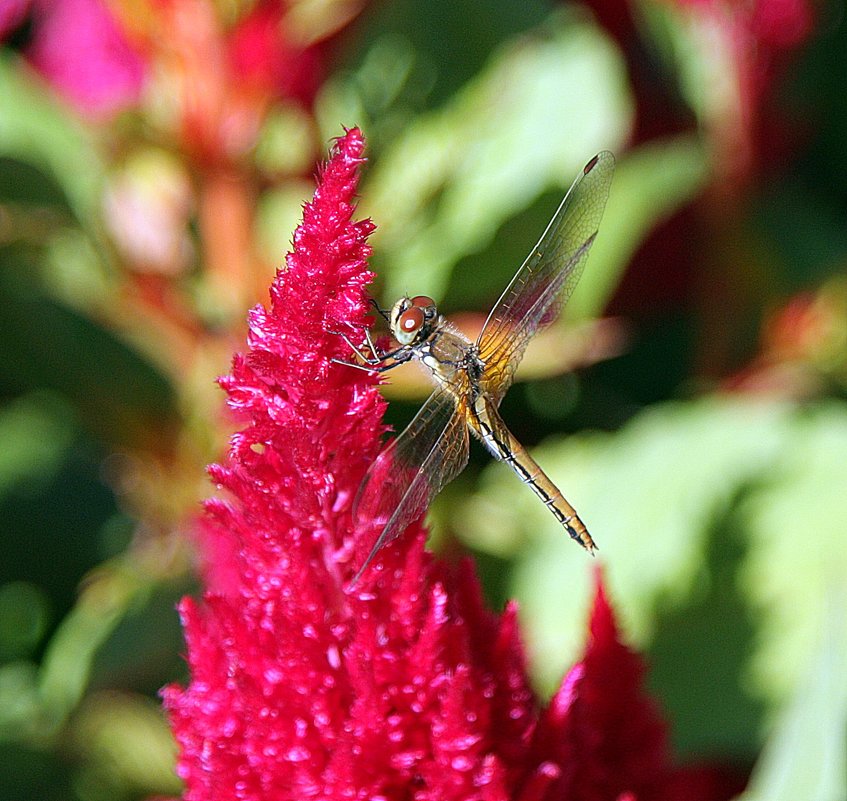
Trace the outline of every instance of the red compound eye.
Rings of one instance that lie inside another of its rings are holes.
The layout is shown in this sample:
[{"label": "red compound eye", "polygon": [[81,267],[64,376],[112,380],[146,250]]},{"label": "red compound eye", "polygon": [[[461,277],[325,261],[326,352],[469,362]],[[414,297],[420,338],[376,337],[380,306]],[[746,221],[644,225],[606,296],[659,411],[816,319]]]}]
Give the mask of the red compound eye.
[{"label": "red compound eye", "polygon": [[435,304],[434,300],[428,296],[421,295],[411,298],[411,302],[414,307],[423,307],[434,306]]},{"label": "red compound eye", "polygon": [[399,326],[402,331],[408,333],[412,333],[420,329],[424,322],[424,314],[420,307],[415,305],[403,312],[399,317]]}]

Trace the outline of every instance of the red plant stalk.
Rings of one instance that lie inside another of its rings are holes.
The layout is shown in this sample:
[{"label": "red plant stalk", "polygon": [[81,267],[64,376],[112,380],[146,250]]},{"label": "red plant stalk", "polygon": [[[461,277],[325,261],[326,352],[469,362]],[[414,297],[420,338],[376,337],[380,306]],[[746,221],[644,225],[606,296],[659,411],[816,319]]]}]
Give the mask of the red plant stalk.
[{"label": "red plant stalk", "polygon": [[651,701],[642,695],[640,659],[619,643],[611,610],[599,581],[585,658],[569,672],[553,701],[544,709],[529,686],[514,603],[499,616],[486,610],[470,562],[453,569],[424,551],[425,530],[418,525],[385,549],[353,592],[344,589],[372,543],[356,540],[350,506],[364,472],[379,450],[384,406],[372,375],[330,362],[350,355],[338,331],[360,339],[366,323],[370,220],[353,221],[358,170],[363,161],[364,137],[354,128],[337,141],[294,237],[294,247],[271,287],[270,306],[251,311],[247,354],[235,356],[231,374],[221,380],[233,412],[243,421],[223,465],[213,465],[209,472],[224,494],[209,501],[199,541],[206,590],[201,603],[185,598],[180,608],[187,638],[190,684],[165,688],[164,699],[180,749],[178,766],[187,801],[315,799],[503,800],[648,801],[669,797],[664,728]]}]

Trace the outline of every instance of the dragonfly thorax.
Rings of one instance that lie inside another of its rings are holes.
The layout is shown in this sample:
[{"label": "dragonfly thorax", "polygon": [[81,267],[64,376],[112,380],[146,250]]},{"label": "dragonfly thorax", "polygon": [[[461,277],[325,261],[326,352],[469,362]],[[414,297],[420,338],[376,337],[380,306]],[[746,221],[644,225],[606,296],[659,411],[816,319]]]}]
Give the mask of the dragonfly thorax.
[{"label": "dragonfly thorax", "polygon": [[426,296],[416,296],[411,298],[407,297],[400,298],[393,306],[390,316],[390,324],[392,332],[395,338],[401,345],[408,346],[424,340],[430,335],[438,319],[438,313],[434,300]]}]

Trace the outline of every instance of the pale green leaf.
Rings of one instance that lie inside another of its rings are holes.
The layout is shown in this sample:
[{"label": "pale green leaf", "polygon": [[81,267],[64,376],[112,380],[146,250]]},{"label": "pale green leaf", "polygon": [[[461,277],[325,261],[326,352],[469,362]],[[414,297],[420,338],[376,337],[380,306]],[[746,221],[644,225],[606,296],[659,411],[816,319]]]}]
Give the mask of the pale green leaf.
[{"label": "pale green leaf", "polygon": [[626,84],[624,63],[612,43],[591,23],[563,15],[554,17],[543,37],[521,37],[494,53],[487,67],[442,109],[416,119],[382,156],[366,182],[364,210],[380,223],[373,241],[385,263],[388,296],[396,296],[412,286],[439,298],[447,285],[452,268],[462,256],[485,249],[502,223],[527,207],[544,192],[555,188],[563,192],[586,161],[600,149],[620,149],[632,118],[632,101]]},{"label": "pale green leaf", "polygon": [[50,95],[24,62],[8,54],[0,55],[0,155],[18,159],[43,169],[55,178],[62,188],[78,219],[88,222],[99,216],[99,205],[104,176],[103,162],[88,132]]},{"label": "pale green leaf", "polygon": [[780,715],[776,726],[755,769],[748,788],[738,801],[843,801],[847,796],[847,669],[847,598],[842,574],[823,589],[825,598],[816,639],[808,665],[792,694],[790,701]]},{"label": "pale green leaf", "polygon": [[17,399],[5,406],[0,412],[0,441],[3,445],[0,449],[0,494],[6,492],[9,487],[24,482],[48,481],[59,468],[76,432],[70,410],[55,396],[34,393]]},{"label": "pale green leaf", "polygon": [[[547,443],[535,453],[540,464],[580,512],[596,541],[628,635],[643,646],[655,635],[657,605],[670,609],[690,602],[711,578],[704,572],[709,548],[740,548],[740,571],[734,582],[754,626],[750,660],[739,677],[750,696],[778,705],[798,682],[804,655],[813,647],[823,617],[825,588],[847,572],[847,507],[843,502],[847,476],[847,410],[842,403],[802,411],[789,404],[717,398],[668,404],[644,412],[616,434],[587,434]],[[515,559],[514,592],[521,601],[538,681],[550,690],[581,648],[589,572],[585,555],[568,540],[540,502],[501,464],[486,472],[481,490],[465,507],[455,525],[476,548]]]}]

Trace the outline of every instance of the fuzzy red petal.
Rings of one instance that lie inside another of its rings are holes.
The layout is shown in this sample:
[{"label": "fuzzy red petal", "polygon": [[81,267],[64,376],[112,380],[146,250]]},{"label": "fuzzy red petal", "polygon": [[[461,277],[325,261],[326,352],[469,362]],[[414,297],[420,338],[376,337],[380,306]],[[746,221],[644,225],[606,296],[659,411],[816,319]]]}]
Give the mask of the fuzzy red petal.
[{"label": "fuzzy red petal", "polygon": [[535,749],[560,768],[560,774],[554,784],[554,797],[583,801],[616,801],[630,796],[638,801],[659,801],[666,798],[670,770],[665,727],[656,705],[646,693],[643,685],[644,667],[641,658],[621,643],[613,611],[610,605],[598,569],[594,603],[589,624],[590,638],[582,660],[567,674],[541,722],[535,736]]}]

